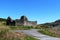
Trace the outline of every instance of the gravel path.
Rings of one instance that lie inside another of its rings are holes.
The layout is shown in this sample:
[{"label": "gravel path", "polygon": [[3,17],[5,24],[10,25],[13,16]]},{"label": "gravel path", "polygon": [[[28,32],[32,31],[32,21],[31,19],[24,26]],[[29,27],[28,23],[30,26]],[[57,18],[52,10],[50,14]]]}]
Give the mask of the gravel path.
[{"label": "gravel path", "polygon": [[33,30],[16,30],[16,32],[23,32],[23,33],[34,37],[40,40],[60,40],[60,38],[51,37],[46,35],[44,35],[40,33],[38,33],[36,29],[31,29]]}]

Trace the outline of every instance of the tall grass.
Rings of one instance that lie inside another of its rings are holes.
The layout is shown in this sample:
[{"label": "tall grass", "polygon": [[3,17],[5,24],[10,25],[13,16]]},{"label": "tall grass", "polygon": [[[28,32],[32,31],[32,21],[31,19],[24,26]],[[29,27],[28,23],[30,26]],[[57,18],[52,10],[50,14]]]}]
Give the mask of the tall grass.
[{"label": "tall grass", "polygon": [[59,37],[60,39],[60,34],[57,34],[53,31],[53,32],[49,30],[53,30],[51,28],[42,28],[44,29],[37,31],[39,32],[46,35],[55,37]]}]

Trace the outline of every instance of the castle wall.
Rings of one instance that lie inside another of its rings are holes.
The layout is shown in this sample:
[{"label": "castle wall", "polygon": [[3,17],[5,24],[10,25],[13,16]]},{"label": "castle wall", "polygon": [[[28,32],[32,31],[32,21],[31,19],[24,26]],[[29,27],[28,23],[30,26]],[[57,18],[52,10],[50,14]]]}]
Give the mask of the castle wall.
[{"label": "castle wall", "polygon": [[37,25],[37,21],[28,21],[26,22],[25,20],[24,25],[27,26],[36,26]]},{"label": "castle wall", "polygon": [[15,25],[17,26],[24,25],[24,23],[19,20],[18,22],[17,20]]},{"label": "castle wall", "polygon": [[36,26],[37,25],[37,21],[24,21],[24,23],[20,21],[17,22],[16,20],[16,26],[21,26],[19,25],[28,26]]}]

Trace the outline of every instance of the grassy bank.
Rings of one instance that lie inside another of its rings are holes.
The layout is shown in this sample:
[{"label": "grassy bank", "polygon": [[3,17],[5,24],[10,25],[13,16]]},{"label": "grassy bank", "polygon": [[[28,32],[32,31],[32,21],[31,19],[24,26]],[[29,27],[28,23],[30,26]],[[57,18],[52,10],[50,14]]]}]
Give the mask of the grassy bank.
[{"label": "grassy bank", "polygon": [[60,31],[57,30],[59,29],[53,28],[41,28],[38,32],[42,33],[43,34],[55,37],[59,37],[60,39]]}]

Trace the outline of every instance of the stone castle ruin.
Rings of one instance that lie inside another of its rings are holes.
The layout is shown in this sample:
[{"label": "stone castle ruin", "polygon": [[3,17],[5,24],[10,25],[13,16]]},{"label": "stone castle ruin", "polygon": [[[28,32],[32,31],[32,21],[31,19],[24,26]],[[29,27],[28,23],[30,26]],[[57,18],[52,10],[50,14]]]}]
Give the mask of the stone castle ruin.
[{"label": "stone castle ruin", "polygon": [[12,20],[9,16],[6,21],[6,25],[18,26],[22,26],[20,25],[25,26],[36,26],[37,25],[37,21],[29,21],[26,16],[21,16],[21,18],[20,19]]}]

